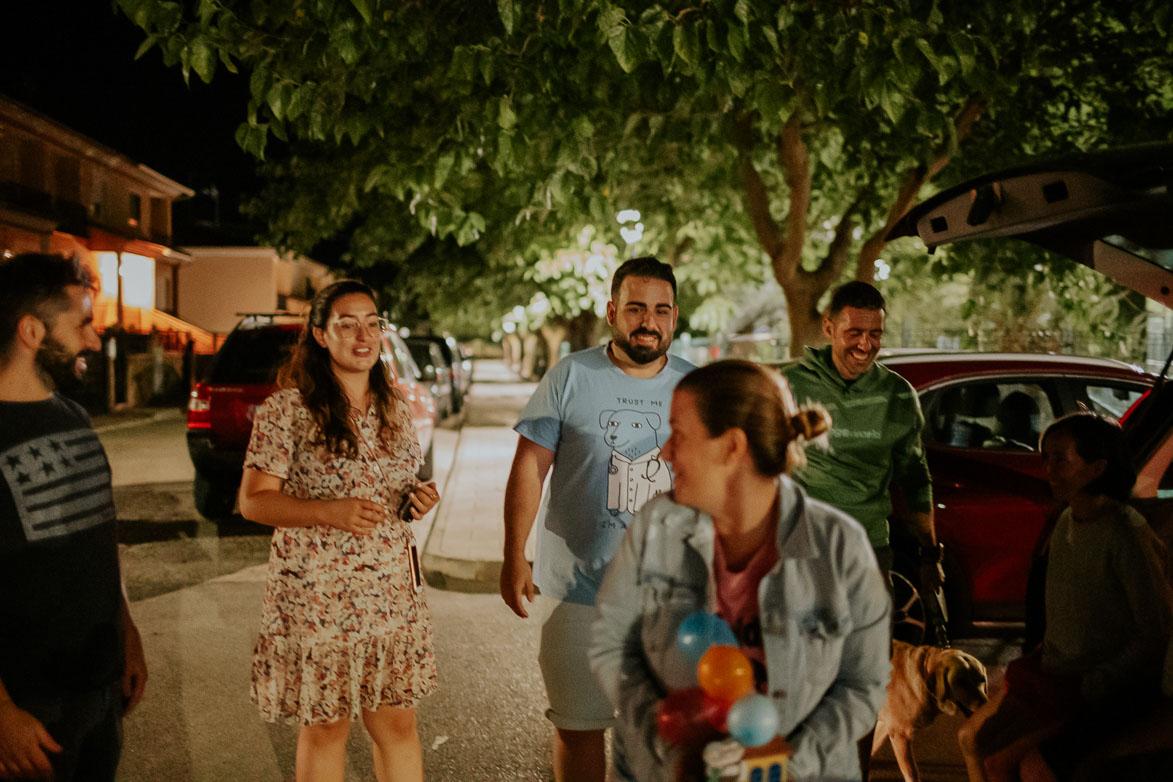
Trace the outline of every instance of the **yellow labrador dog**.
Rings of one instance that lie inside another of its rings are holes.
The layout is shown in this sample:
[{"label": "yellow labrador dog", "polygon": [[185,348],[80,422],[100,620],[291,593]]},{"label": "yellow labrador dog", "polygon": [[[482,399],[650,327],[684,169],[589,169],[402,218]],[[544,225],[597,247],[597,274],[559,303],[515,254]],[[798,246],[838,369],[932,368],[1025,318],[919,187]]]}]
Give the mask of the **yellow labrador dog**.
[{"label": "yellow labrador dog", "polygon": [[981,662],[972,655],[957,649],[928,646],[915,646],[893,640],[892,673],[887,690],[887,701],[879,713],[872,749],[873,754],[889,739],[905,782],[919,782],[920,778],[912,750],[913,738],[916,731],[929,725],[941,713],[953,715],[959,712],[968,717],[987,701],[987,673]]}]

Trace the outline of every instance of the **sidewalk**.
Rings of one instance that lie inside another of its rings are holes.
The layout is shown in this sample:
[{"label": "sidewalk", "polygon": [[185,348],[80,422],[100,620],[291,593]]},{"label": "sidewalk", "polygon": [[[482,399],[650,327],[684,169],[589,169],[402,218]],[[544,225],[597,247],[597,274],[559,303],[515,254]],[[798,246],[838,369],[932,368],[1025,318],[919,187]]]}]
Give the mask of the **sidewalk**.
[{"label": "sidewalk", "polygon": [[[469,592],[497,592],[504,540],[503,514],[504,492],[517,441],[512,426],[537,384],[523,381],[500,361],[478,360],[474,366],[474,380],[466,405],[465,419],[451,470],[441,492],[443,498],[423,549],[422,566],[429,584],[438,588]],[[532,534],[528,548],[532,555]]]},{"label": "sidewalk", "polygon": [[[502,561],[504,492],[518,436],[511,429],[537,383],[522,381],[500,361],[478,360],[474,368],[474,379],[452,468],[441,491],[443,498],[423,549],[422,566],[429,584],[434,588],[470,592],[496,593]],[[922,778],[933,782],[962,782],[967,779],[955,736],[962,718],[942,716],[917,735],[915,754]],[[872,757],[871,782],[896,782],[902,779],[889,744]],[[1000,686],[1002,667],[990,667],[990,693]],[[534,539],[532,533],[526,549],[532,561]]]}]

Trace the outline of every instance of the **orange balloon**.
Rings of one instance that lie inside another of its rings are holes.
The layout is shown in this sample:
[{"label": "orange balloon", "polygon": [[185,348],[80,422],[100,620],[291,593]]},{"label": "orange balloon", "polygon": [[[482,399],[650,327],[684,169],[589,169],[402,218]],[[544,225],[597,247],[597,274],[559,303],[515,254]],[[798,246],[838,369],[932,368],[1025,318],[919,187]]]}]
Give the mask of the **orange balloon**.
[{"label": "orange balloon", "polygon": [[712,646],[700,659],[697,669],[698,681],[702,689],[711,697],[731,702],[752,691],[754,686],[754,679],[752,665],[748,659],[738,648],[730,646]]}]

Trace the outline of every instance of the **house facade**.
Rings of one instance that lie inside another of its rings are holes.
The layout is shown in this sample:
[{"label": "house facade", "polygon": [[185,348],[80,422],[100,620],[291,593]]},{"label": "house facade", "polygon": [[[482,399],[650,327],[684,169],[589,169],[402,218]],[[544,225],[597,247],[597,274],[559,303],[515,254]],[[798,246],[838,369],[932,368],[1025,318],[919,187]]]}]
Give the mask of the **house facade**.
[{"label": "house facade", "polygon": [[210,353],[215,347],[213,334],[181,319],[178,311],[180,270],[192,262],[191,255],[172,245],[171,211],[174,200],[193,196],[193,190],[20,103],[0,96],[0,256],[8,257],[28,251],[77,255],[100,280],[95,302],[95,325],[102,337],[109,366],[104,368],[106,389],[97,389],[88,406],[105,408],[141,403],[160,392],[159,385],[170,375],[162,365],[178,365],[189,342],[196,352]]}]

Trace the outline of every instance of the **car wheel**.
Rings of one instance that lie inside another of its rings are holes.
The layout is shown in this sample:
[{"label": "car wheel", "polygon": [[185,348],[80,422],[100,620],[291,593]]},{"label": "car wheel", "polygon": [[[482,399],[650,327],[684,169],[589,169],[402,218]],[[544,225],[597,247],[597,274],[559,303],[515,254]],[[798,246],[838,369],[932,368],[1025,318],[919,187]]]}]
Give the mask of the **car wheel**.
[{"label": "car wheel", "polygon": [[423,461],[416,475],[420,481],[426,481],[431,480],[434,474],[434,440],[429,445],[427,452],[424,457]]},{"label": "car wheel", "polygon": [[926,612],[922,596],[919,589],[910,578],[900,571],[893,569],[889,574],[893,595],[893,638],[913,645],[924,644],[928,635]]},{"label": "car wheel", "polygon": [[193,486],[194,503],[197,511],[206,518],[213,521],[222,519],[231,515],[235,507],[237,487],[214,482],[196,473]]}]

